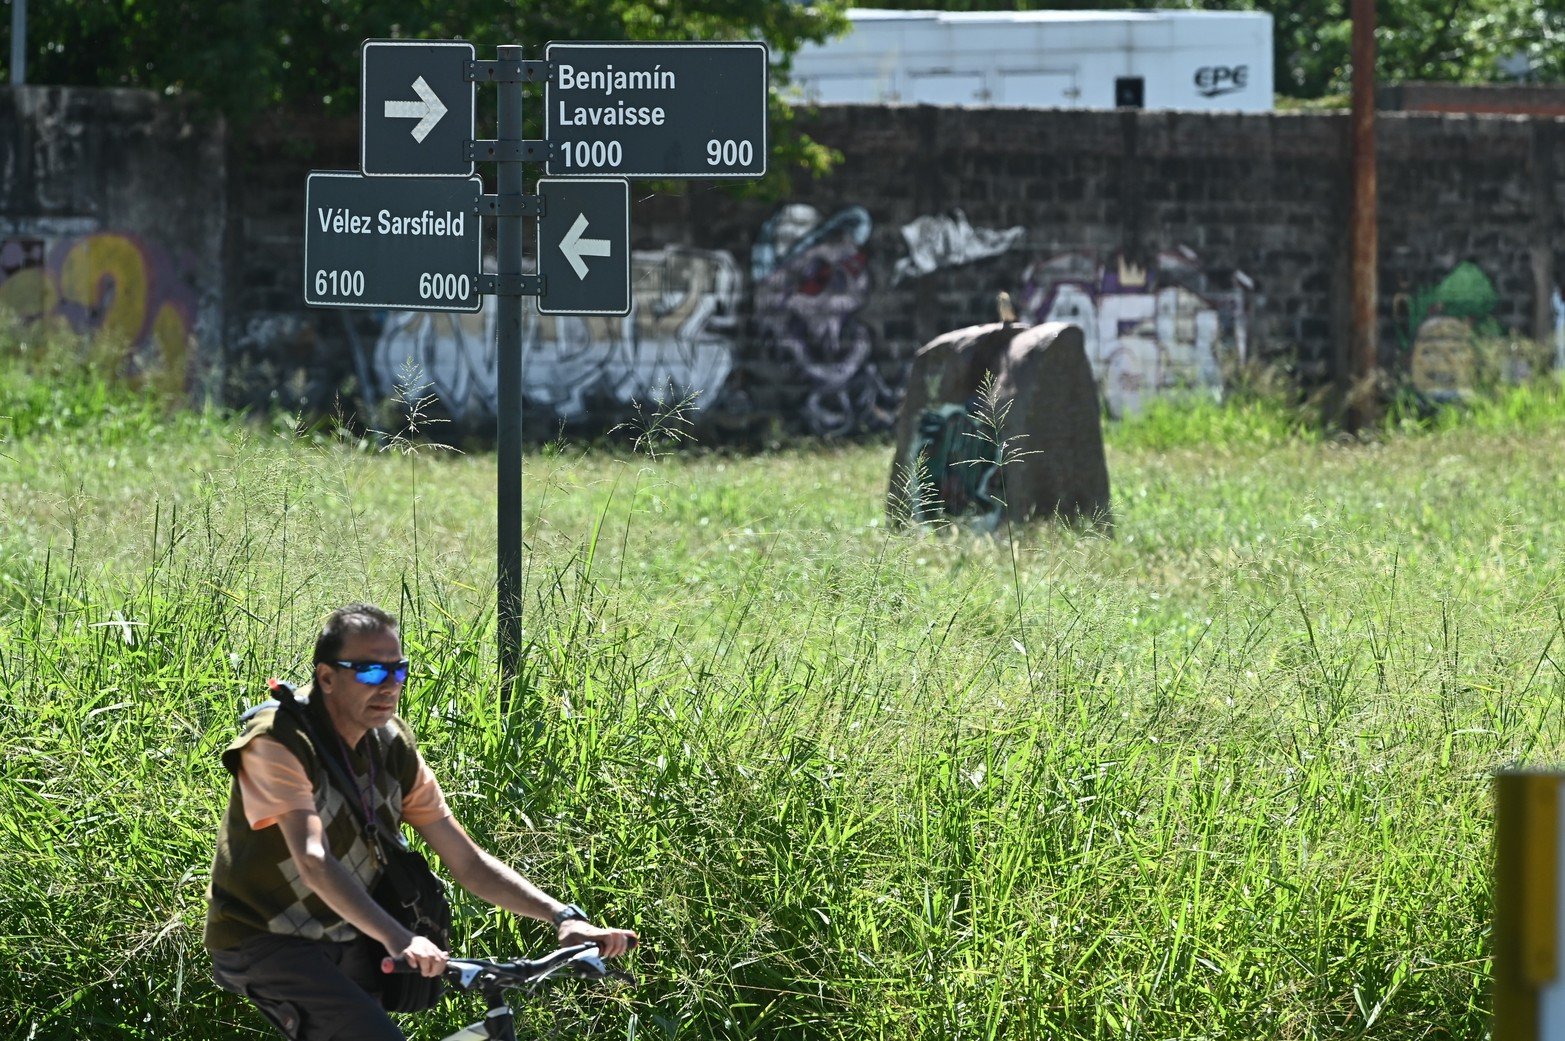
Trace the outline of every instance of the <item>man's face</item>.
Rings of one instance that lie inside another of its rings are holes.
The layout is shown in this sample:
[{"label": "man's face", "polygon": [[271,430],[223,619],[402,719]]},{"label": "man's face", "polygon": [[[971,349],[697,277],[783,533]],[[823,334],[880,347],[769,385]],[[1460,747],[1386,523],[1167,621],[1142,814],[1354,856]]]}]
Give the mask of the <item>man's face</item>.
[{"label": "man's face", "polygon": [[[316,666],[316,686],[323,693],[327,710],[338,730],[350,744],[356,744],[366,731],[388,723],[396,709],[404,684],[391,672],[379,683],[371,684],[359,681],[353,669],[322,663]],[[395,630],[374,633],[354,633],[346,638],[336,660],[360,663],[379,662],[389,665],[402,659],[400,639]]]}]

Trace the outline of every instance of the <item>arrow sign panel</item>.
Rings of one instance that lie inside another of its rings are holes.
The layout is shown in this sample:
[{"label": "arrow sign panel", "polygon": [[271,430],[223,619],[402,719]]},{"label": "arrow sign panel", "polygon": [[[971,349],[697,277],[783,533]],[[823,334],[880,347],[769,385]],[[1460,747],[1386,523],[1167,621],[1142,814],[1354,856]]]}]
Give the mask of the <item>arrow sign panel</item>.
[{"label": "arrow sign panel", "polygon": [[540,314],[626,315],[630,312],[629,182],[622,178],[560,179],[540,178],[536,189],[544,200],[544,215],[537,220],[538,268],[545,284],[537,305]]},{"label": "arrow sign panel", "polygon": [[477,279],[481,271],[481,219],[477,211],[482,187],[480,179],[370,178],[355,172],[311,172],[307,178],[305,252],[305,303],[312,306],[475,312],[482,308]]},{"label": "arrow sign panel", "polygon": [[546,136],[550,147],[547,174],[562,177],[602,175],[668,178],[756,178],[766,174],[768,150],[767,113],[769,63],[766,45],[758,42],[696,43],[550,43],[545,52],[551,71],[545,92]]},{"label": "arrow sign panel", "polygon": [[414,119],[418,121],[411,133],[416,142],[422,143],[432,129],[449,110],[428,85],[423,76],[418,76],[411,85],[418,96],[418,101],[386,101],[384,113],[387,118],[394,119],[399,118]]},{"label": "arrow sign panel", "polygon": [[468,143],[474,139],[474,110],[475,84],[467,80],[467,63],[475,59],[473,44],[457,41],[368,40],[363,43],[361,73],[361,172],[368,176],[471,177],[475,166],[468,154]]},{"label": "arrow sign panel", "polygon": [[583,260],[585,256],[611,257],[611,243],[610,239],[587,238],[583,237],[589,223],[585,213],[578,213],[577,217],[561,242],[560,249],[567,259],[580,280],[585,280],[590,270]]}]

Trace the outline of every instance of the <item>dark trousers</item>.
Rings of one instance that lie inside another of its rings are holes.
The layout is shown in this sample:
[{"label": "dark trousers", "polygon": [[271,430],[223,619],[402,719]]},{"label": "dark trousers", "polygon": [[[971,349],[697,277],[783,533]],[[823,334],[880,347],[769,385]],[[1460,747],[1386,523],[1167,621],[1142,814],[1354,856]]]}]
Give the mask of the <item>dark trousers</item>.
[{"label": "dark trousers", "polygon": [[365,942],[336,943],[281,936],[265,936],[249,940],[236,947],[212,952],[215,981],[224,989],[248,998],[291,1041],[404,1041],[404,1034],[381,1007],[373,991],[379,975],[378,961],[383,952]]}]

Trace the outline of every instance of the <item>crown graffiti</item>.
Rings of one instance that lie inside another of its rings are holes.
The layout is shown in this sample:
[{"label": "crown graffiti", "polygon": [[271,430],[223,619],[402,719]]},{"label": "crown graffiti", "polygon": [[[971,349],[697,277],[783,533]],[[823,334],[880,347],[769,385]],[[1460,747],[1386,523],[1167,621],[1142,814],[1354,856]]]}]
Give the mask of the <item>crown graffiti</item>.
[{"label": "crown graffiti", "polygon": [[1118,279],[1121,287],[1144,286],[1147,281],[1147,273],[1145,268],[1130,262],[1121,255],[1118,259]]}]

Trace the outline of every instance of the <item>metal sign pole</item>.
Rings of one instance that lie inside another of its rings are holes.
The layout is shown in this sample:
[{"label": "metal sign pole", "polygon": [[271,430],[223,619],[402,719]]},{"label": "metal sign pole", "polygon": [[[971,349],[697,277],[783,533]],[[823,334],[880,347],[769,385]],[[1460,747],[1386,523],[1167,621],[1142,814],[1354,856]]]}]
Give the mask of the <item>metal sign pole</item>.
[{"label": "metal sign pole", "polygon": [[[497,294],[496,334],[497,338],[497,622],[498,652],[502,686],[500,704],[502,713],[508,711],[521,668],[522,619],[522,394],[521,295],[505,291],[504,283],[521,277],[523,252],[523,217],[502,214],[497,216],[497,273],[503,289]],[[504,77],[499,84],[497,141],[517,140],[518,146],[523,133],[523,85],[518,77]],[[498,162],[497,195],[503,200],[522,196],[525,188],[522,162]],[[522,62],[522,46],[509,45],[496,48],[500,62]]]},{"label": "metal sign pole", "polygon": [[[536,296],[541,314],[630,314],[629,183],[614,171],[679,178],[762,176],[767,165],[767,52],[763,43],[613,44],[560,52],[569,62],[524,61],[520,45],[497,46],[497,61],[478,61],[472,43],[461,41],[365,40],[361,46],[360,171],[312,172],[306,183],[305,299],[308,306],[477,312],[486,294],[495,296],[497,371],[497,637],[501,712],[509,711],[522,672],[523,558],[522,437],[523,377],[521,296]],[[543,80],[566,136],[523,139],[523,84]],[[496,139],[473,139],[476,84],[486,80],[498,86]],[[524,162],[560,162],[562,177],[538,181],[551,187],[557,212],[550,214],[546,195],[526,196]],[[480,218],[488,213],[496,220],[496,272],[483,274]],[[524,218],[538,219],[538,272],[523,274]],[[497,163],[495,196],[486,196],[473,172],[477,161]],[[653,127],[653,133],[594,135],[591,129]],[[14,12],[25,11],[25,0],[12,0]]]},{"label": "metal sign pole", "polygon": [[12,86],[21,86],[26,84],[26,45],[27,23],[27,0],[12,0],[12,24],[10,82]]}]

